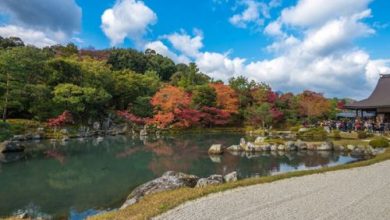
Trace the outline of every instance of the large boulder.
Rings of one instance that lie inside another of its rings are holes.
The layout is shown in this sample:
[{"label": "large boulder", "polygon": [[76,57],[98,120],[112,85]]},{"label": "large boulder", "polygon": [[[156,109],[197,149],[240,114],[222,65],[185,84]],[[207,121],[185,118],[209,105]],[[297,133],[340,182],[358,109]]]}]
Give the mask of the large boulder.
[{"label": "large boulder", "polygon": [[0,153],[9,153],[22,152],[26,149],[25,148],[24,146],[19,143],[21,142],[15,141],[5,141],[1,143],[0,144]]},{"label": "large boulder", "polygon": [[223,182],[223,176],[221,175],[212,175],[206,178],[203,178],[199,179],[195,187],[199,188],[200,187],[205,187],[211,185],[215,185],[222,184]]},{"label": "large boulder", "polygon": [[141,200],[145,196],[151,194],[179,188],[184,187],[195,187],[200,177],[179,172],[169,171],[158,178],[150,181],[140,186],[133,190],[126,201],[122,206],[121,209],[123,209],[131,205],[136,203]]},{"label": "large boulder", "polygon": [[218,155],[223,154],[223,149],[221,144],[214,144],[209,148],[208,153],[214,155]]},{"label": "large boulder", "polygon": [[333,143],[328,141],[329,142],[325,142],[318,146],[317,145],[317,150],[320,151],[329,151],[333,150]]},{"label": "large boulder", "polygon": [[223,177],[225,182],[229,183],[230,182],[234,182],[238,180],[238,175],[236,171],[235,171],[233,172],[232,172],[228,174]]}]

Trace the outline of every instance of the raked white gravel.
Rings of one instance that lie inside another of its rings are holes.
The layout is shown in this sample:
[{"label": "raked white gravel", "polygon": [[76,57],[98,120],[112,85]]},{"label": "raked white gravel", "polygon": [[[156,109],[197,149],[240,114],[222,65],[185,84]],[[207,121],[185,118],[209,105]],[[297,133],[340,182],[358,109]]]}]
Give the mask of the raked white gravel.
[{"label": "raked white gravel", "polygon": [[194,219],[198,220],[205,219],[257,219],[262,220],[295,219],[299,220],[310,219],[338,219],[375,220],[379,219],[390,220],[390,161],[385,161],[371,166],[331,172],[288,179],[275,182],[240,188],[233,190],[215,194],[190,202],[184,204],[154,219],[180,219],[187,220]]}]

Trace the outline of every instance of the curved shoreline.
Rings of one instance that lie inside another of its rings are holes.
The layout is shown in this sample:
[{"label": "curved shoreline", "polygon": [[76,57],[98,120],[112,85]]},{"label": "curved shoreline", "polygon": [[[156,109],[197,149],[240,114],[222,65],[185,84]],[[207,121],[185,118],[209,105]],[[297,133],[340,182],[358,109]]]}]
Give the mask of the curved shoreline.
[{"label": "curved shoreline", "polygon": [[322,174],[316,174],[298,178],[292,178],[279,181],[272,184],[265,184],[250,186],[215,194],[190,202],[184,204],[159,216],[155,219],[248,219],[365,219],[388,219],[390,215],[388,211],[390,208],[388,201],[390,198],[390,171],[390,161],[386,161],[365,167]]},{"label": "curved shoreline", "polygon": [[278,180],[286,179],[294,177],[307,176],[307,175],[330,172],[330,171],[343,170],[358,167],[363,167],[385,161],[390,159],[390,150],[386,150],[385,153],[378,155],[371,159],[354,163],[341,165],[333,167],[328,167],[315,170],[309,170],[286,173],[278,175],[256,178],[246,179],[236,182],[196,189],[186,188],[154,194],[146,196],[143,200],[138,203],[123,210],[115,211],[91,217],[90,219],[146,219],[154,217],[177,207],[189,201],[197,199],[215,193],[230,190],[235,188],[267,183],[274,182]]}]

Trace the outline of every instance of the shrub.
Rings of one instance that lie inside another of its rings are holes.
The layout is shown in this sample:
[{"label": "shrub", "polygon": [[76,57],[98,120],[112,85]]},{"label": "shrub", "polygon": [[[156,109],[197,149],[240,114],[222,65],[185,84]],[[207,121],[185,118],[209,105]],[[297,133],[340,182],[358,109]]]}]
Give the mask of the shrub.
[{"label": "shrub", "polygon": [[300,138],[304,140],[317,141],[325,141],[327,138],[327,132],[322,128],[311,128],[306,131],[300,132],[296,135]]},{"label": "shrub", "polygon": [[367,133],[364,131],[360,131],[356,132],[358,133],[358,138],[360,139],[364,139],[368,137]]},{"label": "shrub", "polygon": [[334,130],[333,133],[333,137],[336,139],[340,139],[341,137],[340,131],[338,130]]},{"label": "shrub", "polygon": [[8,123],[0,122],[0,142],[4,141],[11,137],[12,135],[11,127]]},{"label": "shrub", "polygon": [[302,126],[294,126],[290,128],[290,131],[293,132],[298,132],[301,127]]},{"label": "shrub", "polygon": [[274,138],[268,139],[268,138],[264,141],[271,144],[284,145],[285,143],[285,141],[279,138]]},{"label": "shrub", "polygon": [[378,137],[374,139],[369,142],[369,145],[373,147],[374,148],[385,148],[389,147],[389,140],[383,137]]}]

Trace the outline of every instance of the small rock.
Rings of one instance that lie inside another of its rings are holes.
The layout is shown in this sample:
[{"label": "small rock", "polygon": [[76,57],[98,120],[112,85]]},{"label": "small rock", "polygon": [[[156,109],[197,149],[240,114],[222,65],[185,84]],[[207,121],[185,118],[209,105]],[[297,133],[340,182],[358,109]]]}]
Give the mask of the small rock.
[{"label": "small rock", "polygon": [[248,142],[246,145],[245,151],[250,152],[254,152],[256,147],[252,142]]},{"label": "small rock", "polygon": [[66,142],[69,141],[69,137],[68,136],[65,136],[62,138],[62,142]]},{"label": "small rock", "polygon": [[60,130],[60,133],[63,134],[68,134],[68,130],[65,128],[64,128]]},{"label": "small rock", "polygon": [[199,179],[195,187],[197,188],[201,187],[205,187],[211,185],[217,185],[223,183],[223,176],[221,175],[212,175],[206,178],[203,178]]},{"label": "small rock", "polygon": [[334,150],[337,151],[341,152],[345,151],[345,147],[341,145],[336,145],[335,147],[334,145]]},{"label": "small rock", "polygon": [[274,145],[271,145],[270,150],[273,151],[277,151],[278,150],[278,146],[276,144],[272,144]]},{"label": "small rock", "polygon": [[246,147],[246,142],[244,138],[241,138],[240,141],[240,146],[245,149]]},{"label": "small rock", "polygon": [[301,128],[297,131],[300,132],[305,132],[309,130],[308,128]]},{"label": "small rock", "polygon": [[264,143],[265,139],[265,137],[258,136],[260,137],[257,137],[254,143],[256,144],[260,144]]},{"label": "small rock", "polygon": [[306,143],[300,140],[299,140],[294,144],[297,146],[298,150],[307,150],[308,147]]},{"label": "small rock", "polygon": [[271,145],[267,144],[263,144],[265,145],[261,145],[260,147],[262,151],[271,151]]},{"label": "small rock", "polygon": [[240,145],[233,145],[229,147],[226,149],[229,151],[235,152],[236,151],[242,151],[243,150]]},{"label": "small rock", "polygon": [[220,155],[213,154],[209,154],[209,156],[210,160],[214,163],[221,163],[222,161],[222,156]]},{"label": "small rock", "polygon": [[42,138],[40,134],[36,134],[32,135],[32,140],[41,140]]},{"label": "small rock", "polygon": [[104,139],[104,138],[100,136],[96,138],[96,141],[99,142],[99,143],[103,141]]},{"label": "small rock", "polygon": [[12,139],[14,141],[25,141],[26,140],[26,136],[24,135],[14,135]]},{"label": "small rock", "polygon": [[17,141],[5,141],[1,143],[0,144],[0,153],[8,153],[23,152],[25,149],[26,148]]},{"label": "small rock", "polygon": [[322,145],[317,146],[317,149],[315,150],[322,151],[329,151],[333,150],[333,143],[331,142],[326,142],[324,143],[320,144]]},{"label": "small rock", "polygon": [[296,151],[297,149],[297,147],[293,141],[290,141],[286,142],[286,149],[289,151]]},{"label": "small rock", "polygon": [[223,177],[225,182],[229,183],[230,182],[234,182],[238,180],[238,175],[236,171],[235,171],[233,172],[232,172],[228,174]]},{"label": "small rock", "polygon": [[317,149],[317,145],[312,143],[308,143],[307,145],[307,149],[310,150],[316,150]]},{"label": "small rock", "polygon": [[221,144],[214,144],[209,148],[208,153],[211,154],[218,155],[223,154],[223,149]]},{"label": "small rock", "polygon": [[355,145],[348,145],[347,148],[349,151],[353,151],[356,147]]},{"label": "small rock", "polygon": [[278,145],[278,149],[277,147],[278,151],[285,151],[286,150],[286,146],[282,144]]}]

